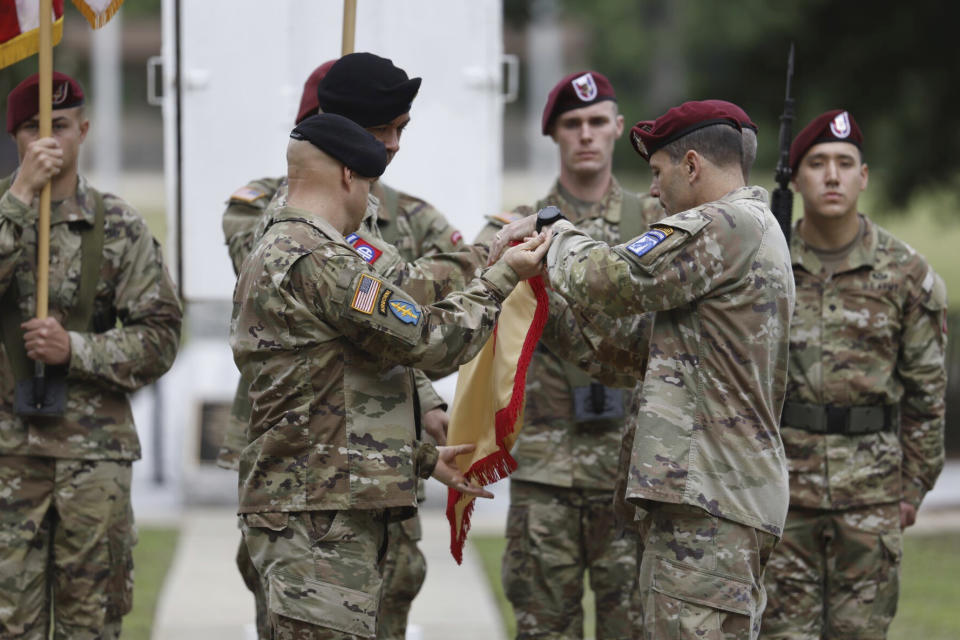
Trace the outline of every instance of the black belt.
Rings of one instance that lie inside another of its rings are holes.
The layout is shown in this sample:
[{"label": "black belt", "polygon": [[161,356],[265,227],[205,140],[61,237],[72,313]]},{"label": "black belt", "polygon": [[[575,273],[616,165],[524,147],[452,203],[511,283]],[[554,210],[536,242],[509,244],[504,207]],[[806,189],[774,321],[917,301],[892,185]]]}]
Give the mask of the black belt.
[{"label": "black belt", "polygon": [[850,406],[821,405],[787,401],[784,405],[781,420],[781,426],[800,429],[814,433],[831,434],[860,435],[888,431],[895,432],[899,430],[900,413],[898,405],[872,405]]}]

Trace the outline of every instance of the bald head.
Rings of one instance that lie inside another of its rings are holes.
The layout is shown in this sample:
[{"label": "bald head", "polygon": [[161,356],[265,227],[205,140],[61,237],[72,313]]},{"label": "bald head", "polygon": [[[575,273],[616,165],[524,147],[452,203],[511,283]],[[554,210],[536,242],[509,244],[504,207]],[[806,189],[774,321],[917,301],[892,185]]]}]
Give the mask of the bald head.
[{"label": "bald head", "polygon": [[315,187],[335,185],[340,179],[343,164],[318,148],[309,141],[290,138],[286,155],[288,168],[287,172],[291,193],[296,182],[297,188],[311,186]]},{"label": "bald head", "polygon": [[361,176],[308,141],[292,139],[288,142],[287,154],[289,195],[287,205],[306,210],[325,219],[345,236],[358,228],[365,212],[369,190],[374,179]]}]

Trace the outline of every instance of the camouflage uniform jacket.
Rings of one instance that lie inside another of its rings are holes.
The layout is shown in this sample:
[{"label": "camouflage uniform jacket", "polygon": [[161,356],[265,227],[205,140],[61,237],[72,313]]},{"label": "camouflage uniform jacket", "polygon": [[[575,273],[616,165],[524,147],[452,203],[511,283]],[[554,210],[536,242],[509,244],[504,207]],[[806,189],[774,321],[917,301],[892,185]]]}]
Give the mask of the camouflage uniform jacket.
[{"label": "camouflage uniform jacket", "polygon": [[[592,421],[577,422],[574,409],[573,391],[563,358],[549,349],[545,341],[541,341],[528,368],[524,424],[512,453],[519,465],[510,478],[562,487],[613,490],[624,421],[624,417]],[[629,238],[621,238],[621,219],[623,192],[615,178],[602,198],[587,211],[565,198],[558,181],[544,199],[537,202],[532,210],[527,207],[518,208],[514,213],[527,215],[549,205],[557,206],[578,229],[592,238],[614,246]],[[635,226],[644,232],[650,224],[664,215],[657,199],[630,194],[639,200],[643,223]],[[478,241],[490,241],[502,225],[499,217],[494,217],[479,234]]]},{"label": "camouflage uniform jacket", "polygon": [[861,240],[830,276],[822,271],[819,259],[795,230],[790,244],[798,297],[791,327],[790,359],[787,397],[789,401],[846,407],[861,405],[900,405],[900,434],[888,431],[859,435],[810,433],[783,423],[782,435],[790,467],[790,506],[836,509],[903,500],[918,506],[944,465],[945,359],[946,335],[944,323],[947,305],[945,285],[920,254],[865,217],[865,229]]},{"label": "camouflage uniform jacket", "polygon": [[238,368],[249,375],[252,410],[248,444],[240,459],[240,512],[405,508],[416,506],[417,449],[413,402],[413,365],[426,370],[451,369],[475,356],[492,331],[503,300],[518,282],[515,272],[502,261],[487,270],[465,290],[430,306],[422,306],[384,280],[331,225],[311,213],[287,207],[281,210],[244,265],[234,295],[231,343]]},{"label": "camouflage uniform jacket", "polygon": [[[394,285],[404,288],[421,303],[428,304],[444,296],[438,294],[448,290],[459,290],[473,277],[474,265],[484,264],[478,260],[462,265],[441,264],[419,270],[405,265],[421,257],[438,253],[458,251],[462,246],[459,233],[452,229],[440,213],[422,201],[399,192],[397,201],[400,211],[392,214],[387,211],[380,200],[371,197],[369,207],[370,215],[364,219],[363,243],[373,245],[366,255],[383,264],[377,266]],[[257,238],[265,232],[271,211],[279,211],[286,199],[286,178],[266,177],[252,181],[232,194],[223,215],[223,230],[235,273],[239,274],[242,263],[253,247]],[[237,469],[239,452],[247,445],[245,428],[250,416],[250,404],[247,383],[241,380],[231,406],[231,416],[217,460],[219,467]],[[422,413],[438,408],[445,408],[446,404],[425,375],[417,373],[417,389]],[[452,269],[470,270],[470,276],[456,279],[454,289],[443,289],[437,286]],[[380,234],[385,231],[399,237],[395,245],[384,242]],[[431,297],[424,300],[423,291],[429,292]]]},{"label": "camouflage uniform jacket", "polygon": [[459,251],[463,246],[462,234],[449,223],[442,213],[425,201],[405,193],[393,189],[381,181],[377,181],[371,190],[378,200],[377,223],[381,236],[389,243],[396,247],[405,262],[412,262],[421,257],[441,253],[449,253]]},{"label": "camouflage uniform jacket", "polygon": [[[127,394],[155,380],[171,366],[178,348],[182,309],[173,284],[163,264],[161,249],[138,212],[117,196],[104,194],[104,237],[103,258],[94,305],[95,332],[69,332],[71,355],[66,371],[68,392],[66,413],[60,418],[23,419],[13,413],[14,379],[5,351],[0,350],[0,453],[5,454],[80,459],[136,460],[141,453]],[[81,176],[75,196],[54,205],[51,209],[49,314],[63,324],[77,301],[81,269],[80,228],[94,224],[95,203],[91,188]],[[36,233],[37,207],[27,206],[7,191],[0,198],[0,295],[6,291],[15,277],[20,294],[19,311],[24,322],[35,315]]]},{"label": "camouflage uniform jacket", "polygon": [[780,535],[786,518],[788,494],[787,466],[778,427],[786,383],[789,325],[794,303],[794,287],[786,242],[766,203],[767,193],[759,187],[742,187],[720,199],[661,220],[639,239],[613,248],[593,240],[564,221],[558,222],[548,261],[551,284],[584,316],[595,310],[612,316],[656,312],[647,364],[638,356],[636,368],[646,367],[640,392],[626,497],[641,507],[651,501],[697,505],[714,515]]}]

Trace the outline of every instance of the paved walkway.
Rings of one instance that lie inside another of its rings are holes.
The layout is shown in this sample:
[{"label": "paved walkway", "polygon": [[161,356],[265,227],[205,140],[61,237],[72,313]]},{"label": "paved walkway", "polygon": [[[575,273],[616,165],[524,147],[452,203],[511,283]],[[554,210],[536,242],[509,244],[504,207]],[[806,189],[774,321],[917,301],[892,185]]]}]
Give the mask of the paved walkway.
[{"label": "paved walkway", "polygon": [[[180,535],[177,551],[159,602],[152,640],[255,640],[253,599],[243,584],[234,564],[234,556],[240,536],[232,509],[218,508],[190,508],[179,516]],[[407,640],[438,640],[456,637],[460,640],[500,640],[504,638],[499,611],[489,588],[476,552],[467,545],[462,566],[457,566],[449,552],[449,526],[442,510],[435,508],[421,510],[424,536],[421,545],[428,563],[427,579],[411,610]],[[503,510],[484,511],[480,509],[471,532],[503,531]]]},{"label": "paved walkway", "polygon": [[[234,556],[240,536],[233,510],[225,507],[195,507],[180,511],[178,507],[141,493],[137,513],[141,523],[160,521],[181,527],[178,548],[161,596],[154,627],[153,640],[255,640],[253,599],[242,583],[234,564]],[[432,482],[427,484],[429,508],[421,509],[424,537],[421,546],[428,563],[427,579],[412,608],[407,640],[504,640],[500,615],[477,556],[468,541],[462,566],[456,565],[449,552],[449,528],[442,510],[437,506],[444,503],[443,487]],[[930,495],[909,535],[945,530],[960,531],[960,464],[948,465],[934,492]],[[497,499],[478,502],[471,532],[502,534],[509,500],[507,481],[491,486]]]}]

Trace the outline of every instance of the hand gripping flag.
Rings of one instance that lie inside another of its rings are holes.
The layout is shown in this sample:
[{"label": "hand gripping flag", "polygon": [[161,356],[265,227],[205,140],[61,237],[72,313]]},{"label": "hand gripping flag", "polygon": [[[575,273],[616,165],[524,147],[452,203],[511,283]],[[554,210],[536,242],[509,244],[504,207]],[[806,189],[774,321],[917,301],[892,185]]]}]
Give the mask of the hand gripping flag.
[{"label": "hand gripping flag", "polygon": [[[545,326],[548,314],[548,299],[542,278],[536,277],[519,284],[504,302],[494,333],[476,357],[460,368],[448,431],[447,445],[470,443],[477,445],[473,453],[459,456],[456,461],[459,469],[464,469],[467,480],[483,485],[495,482],[509,475],[517,466],[510,452],[522,424],[527,368]],[[474,498],[450,487],[448,491],[447,517],[451,527],[451,553],[458,564],[462,562],[463,547],[469,530]]]},{"label": "hand gripping flag", "polygon": [[[0,0],[0,68],[7,67],[38,52],[39,4],[38,0]],[[73,0],[74,4],[95,30],[110,21],[124,0]],[[52,0],[53,25],[52,36],[52,44],[56,45],[62,40],[64,0]]]}]

